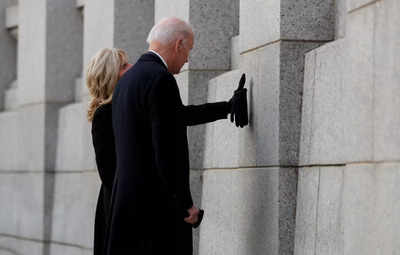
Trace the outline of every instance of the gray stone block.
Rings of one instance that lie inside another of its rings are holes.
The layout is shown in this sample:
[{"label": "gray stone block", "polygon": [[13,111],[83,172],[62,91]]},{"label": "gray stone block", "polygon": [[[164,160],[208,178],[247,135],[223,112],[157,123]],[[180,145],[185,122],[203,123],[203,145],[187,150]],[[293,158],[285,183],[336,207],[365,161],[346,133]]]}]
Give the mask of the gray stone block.
[{"label": "gray stone block", "polygon": [[270,42],[277,41],[280,37],[280,8],[281,1],[240,1],[240,52],[256,48]]},{"label": "gray stone block", "polygon": [[[68,105],[60,109],[58,121],[58,137],[56,161],[56,171],[74,171],[91,170],[96,169],[94,149],[93,150],[91,131],[91,125],[87,119],[87,104],[83,103],[77,103]],[[74,136],[74,140],[70,138]]]},{"label": "gray stone block", "polygon": [[345,84],[343,92],[344,108],[346,109],[346,113],[344,121],[345,125],[345,135],[346,145],[344,152],[348,160],[355,161],[364,161],[373,159],[373,154],[374,146],[373,142],[374,138],[374,124],[373,120],[374,106],[374,91],[373,50],[374,26],[375,14],[373,9],[366,8],[362,11],[351,13],[347,18],[347,28],[346,42],[347,52],[345,65],[347,69],[345,76]]},{"label": "gray stone block", "polygon": [[11,6],[7,8],[6,9],[6,27],[7,29],[11,29],[17,27],[18,27],[18,5],[14,5],[16,6]]},{"label": "gray stone block", "polygon": [[279,161],[279,96],[280,74],[279,62],[280,56],[280,44],[276,43],[263,48],[241,55],[241,69],[246,75],[246,86],[248,90],[249,120],[249,126],[242,130],[239,139],[239,166],[270,165],[276,165]]},{"label": "gray stone block", "polygon": [[15,109],[18,107],[17,88],[8,88],[4,93],[4,110],[10,110]]},{"label": "gray stone block", "polygon": [[281,39],[300,40],[331,40],[334,36],[334,5],[333,1],[309,1],[303,0],[299,1],[283,0],[278,1],[241,1],[240,6],[240,50],[242,53]]},{"label": "gray stone block", "polygon": [[[188,73],[186,77],[188,78],[187,82],[179,85],[182,89],[182,86],[188,86],[187,90],[188,96],[188,105],[194,105],[206,103],[207,101],[208,81],[213,78],[222,73],[223,72],[217,71],[187,71]],[[204,155],[203,156],[204,151],[205,125],[198,125],[196,126],[192,126],[188,128],[188,133],[190,156],[191,168],[196,169],[201,169],[203,161]]]},{"label": "gray stone block", "polygon": [[195,43],[189,61],[189,69],[199,69],[226,70],[230,69],[231,58],[231,38],[235,35],[238,28],[237,15],[237,5],[233,4],[237,0],[221,0],[217,1],[207,0],[191,0],[189,7],[189,20],[193,27],[193,30],[195,34]]},{"label": "gray stone block", "polygon": [[299,170],[298,185],[297,202],[296,217],[295,246],[294,255],[302,255],[315,254],[315,245],[317,237],[316,237],[318,201],[318,196],[320,172],[319,167],[313,167],[309,168],[300,168]]},{"label": "gray stone block", "polygon": [[335,2],[336,11],[335,28],[335,39],[344,38],[346,34],[346,28],[347,12],[347,8],[346,3],[347,5],[347,0],[338,0],[336,1]]},{"label": "gray stone block", "polygon": [[318,197],[318,204],[316,224],[317,238],[316,236],[315,254],[328,255],[344,254],[344,237],[343,212],[342,208],[343,204],[343,187],[344,183],[343,178],[343,167],[321,167],[320,171]]},{"label": "gray stone block", "polygon": [[302,102],[301,125],[300,141],[299,150],[299,165],[307,165],[310,160],[310,154],[312,134],[313,117],[314,97],[315,85],[316,57],[316,50],[313,50],[305,55],[305,65],[304,80],[302,96]]},{"label": "gray stone block", "polygon": [[4,108],[5,103],[3,97],[3,93],[9,88],[12,81],[16,79],[17,65],[17,42],[7,30],[8,23],[11,23],[13,15],[11,15],[11,12],[16,9],[9,9],[6,13],[6,8],[13,6],[13,2],[9,0],[5,0],[0,3],[0,9],[2,10],[0,13],[0,54],[5,61],[0,62],[0,111]]},{"label": "gray stone block", "polygon": [[40,242],[7,236],[0,235],[0,254],[3,255],[22,255],[26,254],[35,255],[42,255],[43,253],[43,244]]},{"label": "gray stone block", "polygon": [[281,35],[280,39],[311,40],[331,40],[334,38],[335,20],[335,1],[329,0],[320,1],[318,0],[301,0],[297,1],[287,0],[281,0],[280,11],[280,31]]},{"label": "gray stone block", "polygon": [[9,111],[10,112],[4,112],[0,113],[0,141],[2,141],[8,146],[0,146],[0,171],[19,170],[21,164],[20,160],[19,143],[18,129],[19,127],[18,117],[19,117],[18,113]]},{"label": "gray stone block", "polygon": [[400,75],[399,77],[400,69],[399,46],[398,42],[400,34],[400,18],[398,14],[400,7],[400,2],[395,0],[386,0],[380,3],[376,3],[374,37],[374,46],[373,50],[374,58],[374,116],[374,160],[378,161],[391,160],[400,160],[400,134],[399,130],[400,124],[400,115],[399,111],[400,107]]},{"label": "gray stone block", "polygon": [[343,188],[344,184],[343,171],[343,167],[312,167],[310,168],[301,168],[299,175],[297,202],[296,231],[295,244],[295,255],[308,254],[348,254],[343,252],[344,246],[344,240],[343,207]]},{"label": "gray stone block", "polygon": [[293,166],[298,164],[299,156],[300,130],[301,128],[301,96],[304,78],[304,57],[305,53],[319,46],[319,43],[309,43],[287,42],[284,41],[280,43],[280,60],[279,68],[280,72],[279,91],[279,163],[282,165],[289,165]]},{"label": "gray stone block", "polygon": [[[239,150],[239,140],[240,130],[232,123],[229,121],[229,115],[227,120],[221,120],[214,123],[210,123],[206,125],[205,138],[205,149],[203,163],[204,168],[233,168],[238,166]],[[216,77],[209,82],[209,90],[208,101],[212,102],[224,100],[229,100],[233,94],[233,92],[237,87],[237,83],[239,80],[242,73],[240,70],[235,70]]]},{"label": "gray stone block", "polygon": [[375,230],[374,230],[378,220],[374,212],[377,205],[378,192],[377,188],[378,182],[377,175],[379,174],[376,170],[374,164],[361,164],[357,165],[354,164],[345,166],[344,179],[345,183],[343,193],[343,211],[344,219],[343,223],[344,227],[344,254],[383,254],[376,251],[376,246],[377,240],[381,240],[384,236],[378,236]]},{"label": "gray stone block", "polygon": [[283,223],[287,218],[287,212],[284,207],[290,208],[290,203],[295,201],[284,201],[291,196],[286,196],[288,188],[283,184],[289,179],[280,174],[280,171],[287,171],[287,169],[268,168],[266,169],[214,170],[204,171],[202,205],[205,210],[205,217],[201,227],[200,244],[200,254],[284,254],[287,249],[286,244],[280,242],[280,231],[287,233],[286,227]]},{"label": "gray stone block", "polygon": [[129,56],[132,63],[135,63],[140,56],[147,50],[148,46],[146,40],[148,34],[154,24],[154,17],[155,13],[154,8],[154,0],[149,1],[137,0],[119,0],[114,2],[114,15],[113,19],[114,25],[114,30],[113,34],[114,42],[114,47],[120,48],[125,50]]},{"label": "gray stone block", "polygon": [[42,239],[44,228],[43,224],[44,220],[44,200],[43,191],[44,175],[41,173],[1,173],[1,189],[0,200],[2,204],[7,205],[4,210],[0,210],[0,224],[2,234],[25,237],[25,238]]},{"label": "gray stone block", "polygon": [[189,22],[189,11],[190,1],[184,0],[174,0],[170,1],[160,0],[154,0],[154,7],[155,5],[154,13],[155,23],[158,23],[161,19],[171,17],[176,17],[186,21]]},{"label": "gray stone block", "polygon": [[156,23],[163,18],[174,16],[182,19],[188,22],[192,25],[195,36],[194,48],[191,53],[188,66],[184,66],[182,70],[190,69],[211,70],[228,70],[230,67],[230,57],[231,43],[230,39],[237,34],[238,26],[238,18],[237,5],[233,4],[233,0],[210,1],[198,0],[185,1],[179,0],[169,1],[155,0],[155,21]]},{"label": "gray stone block", "polygon": [[302,104],[303,109],[301,122],[300,165],[307,165],[339,163],[344,162],[345,156],[343,148],[345,147],[344,126],[345,111],[343,102],[344,78],[344,74],[346,70],[343,64],[345,60],[344,52],[346,51],[344,40],[338,40],[318,48],[307,54],[307,61],[305,67],[305,75]]},{"label": "gray stone block", "polygon": [[58,242],[67,243],[84,247],[93,247],[93,239],[94,227],[95,211],[100,184],[100,180],[98,174],[94,172],[78,173],[59,173],[55,174],[55,179],[53,195],[52,223],[51,234],[51,239]]},{"label": "gray stone block", "polygon": [[[16,132],[12,135],[17,137],[18,162],[16,170],[44,171],[45,167],[45,127],[45,122],[46,106],[43,104],[36,104],[21,108],[18,110],[17,127]],[[56,133],[56,128],[50,131]]]},{"label": "gray stone block", "polygon": [[231,42],[231,68],[232,70],[237,69],[239,68],[240,58],[240,50],[239,46],[240,38],[239,36],[234,36],[236,37],[232,37]]},{"label": "gray stone block", "polygon": [[[83,38],[83,70],[80,72],[85,75],[82,78],[85,82],[86,78],[85,76],[86,68],[90,60],[96,53],[99,49],[106,47],[110,48],[114,46],[114,1],[103,0],[97,1],[93,1],[89,0],[85,2],[84,12],[85,20],[83,25],[84,29]],[[88,91],[85,85],[83,88],[84,95],[88,95]]]},{"label": "gray stone block", "polygon": [[[82,53],[82,38],[83,30],[82,19],[74,1],[53,0],[49,1],[41,1],[36,2],[24,1],[19,4],[20,17],[20,25],[21,23],[19,42],[18,78],[20,87],[19,99],[22,104],[34,103],[38,103],[46,101],[57,102],[66,102],[74,100],[74,80],[81,73]],[[36,50],[32,51],[32,47]]]}]

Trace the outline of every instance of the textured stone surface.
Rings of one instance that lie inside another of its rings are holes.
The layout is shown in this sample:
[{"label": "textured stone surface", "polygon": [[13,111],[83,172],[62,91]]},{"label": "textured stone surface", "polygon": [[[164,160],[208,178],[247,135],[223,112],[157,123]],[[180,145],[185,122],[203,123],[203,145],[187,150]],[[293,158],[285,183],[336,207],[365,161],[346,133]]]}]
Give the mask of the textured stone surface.
[{"label": "textured stone surface", "polygon": [[10,135],[10,130],[18,130],[19,125],[18,118],[18,112],[2,112],[0,115],[0,141],[6,141],[7,146],[0,146],[0,171],[9,170],[18,170],[20,164],[20,160],[18,152],[19,140],[17,135]]},{"label": "textured stone surface", "polygon": [[[282,165],[297,165],[299,158],[300,128],[301,130],[301,94],[303,89],[304,73],[304,56],[306,52],[319,46],[321,44],[315,43],[308,43],[286,42],[284,41],[280,43],[280,62],[279,105],[279,163]],[[260,159],[261,164],[263,164],[263,159]]]},{"label": "textured stone surface", "polygon": [[94,172],[80,173],[57,173],[55,176],[54,190],[53,192],[54,196],[52,214],[52,240],[64,243],[69,243],[85,247],[93,247],[93,230],[95,214],[95,210],[99,189],[100,180],[97,173],[93,171]]},{"label": "textured stone surface", "polygon": [[279,95],[280,73],[279,63],[280,51],[280,44],[277,43],[260,49],[256,51],[250,52],[241,56],[241,69],[246,75],[246,86],[248,90],[249,120],[249,126],[242,130],[239,139],[239,166],[247,166],[275,164],[279,161]]},{"label": "textured stone surface", "polygon": [[171,17],[173,16],[184,20],[188,22],[189,20],[189,11],[190,1],[184,0],[174,0],[170,1],[160,0],[154,0],[155,9],[154,12],[155,23],[158,23],[161,19]]},{"label": "textured stone surface", "polygon": [[278,1],[240,1],[241,12],[240,21],[240,51],[242,52],[262,46],[280,39],[301,40],[330,40],[334,38],[334,1],[319,1],[315,0],[311,1],[305,0],[298,1],[284,0]]},{"label": "textured stone surface", "polygon": [[[82,41],[83,26],[79,11],[76,7],[74,1],[53,0],[49,1],[40,0],[34,3],[27,1],[22,1],[19,6],[20,16],[20,30],[19,44],[18,77],[20,89],[18,90],[21,104],[44,102],[46,100],[54,102],[66,102],[74,100],[74,80],[81,73]],[[33,52],[31,47],[36,48]]]},{"label": "textured stone surface", "polygon": [[321,0],[300,0],[296,1],[288,0],[281,0],[281,7],[280,11],[281,15],[280,31],[281,35],[281,39],[313,40],[331,40],[334,38],[335,6],[335,1],[327,0],[319,1]]},{"label": "textured stone surface", "polygon": [[[83,103],[79,103],[75,104],[71,104],[60,109],[59,113],[58,126],[59,127],[57,148],[56,165],[56,171],[78,171],[96,169],[94,150],[92,144],[91,125],[87,120],[86,114],[87,112],[87,104]],[[70,138],[74,136],[74,140]]]},{"label": "textured stone surface", "polygon": [[231,38],[231,70],[238,69],[240,65],[240,47],[239,49],[240,36],[236,36]]},{"label": "textured stone surface", "polygon": [[141,0],[118,0],[114,2],[114,30],[113,34],[114,42],[114,47],[120,48],[126,50],[128,55],[134,64],[140,56],[147,50],[148,46],[146,42],[146,38],[154,23],[154,0],[149,0],[145,1]]},{"label": "textured stone surface", "polygon": [[374,211],[377,199],[377,187],[376,170],[374,164],[363,164],[361,165],[351,165],[347,166],[344,173],[345,183],[343,194],[344,214],[344,224],[345,228],[344,235],[345,243],[344,250],[344,254],[351,254],[355,253],[366,254],[376,254],[375,245],[378,238],[374,230],[374,226],[376,222]]},{"label": "textured stone surface", "polygon": [[[106,47],[111,48],[114,44],[114,1],[104,0],[86,0],[84,10],[84,15],[85,19],[83,33],[83,70],[81,71],[85,76],[86,68],[90,60],[96,53],[99,49]],[[88,93],[86,86],[83,86],[83,94],[87,95]],[[87,78],[82,77],[84,81]]]},{"label": "textured stone surface", "polygon": [[[229,115],[227,120],[222,120],[212,123],[207,124],[205,130],[204,147],[205,153],[204,151],[203,166],[205,168],[224,168],[235,167],[238,165],[239,151],[239,141],[240,129],[238,128],[229,120],[230,116]],[[208,101],[213,102],[223,100],[229,100],[237,86],[236,82],[238,82],[242,73],[240,70],[236,70],[223,74],[209,81],[209,86]]]},{"label": "textured stone surface", "polygon": [[[11,29],[17,27],[18,27],[18,5],[14,5],[16,6],[9,6],[6,10],[6,27],[7,29]],[[9,2],[8,6],[11,2],[11,1],[8,1]],[[5,2],[7,3],[7,1]]]},{"label": "textured stone surface", "polygon": [[361,11],[354,12],[348,15],[346,40],[347,44],[346,55],[346,65],[347,71],[345,76],[344,97],[344,105],[346,112],[344,121],[345,125],[345,132],[346,146],[344,149],[345,154],[349,160],[356,161],[372,160],[373,156],[373,141],[374,137],[373,130],[374,126],[373,121],[373,99],[374,95],[373,84],[374,79],[373,66],[373,34],[375,14],[373,8],[366,8]]},{"label": "textured stone surface", "polygon": [[400,133],[399,129],[400,125],[400,53],[400,46],[398,42],[400,34],[400,16],[397,14],[400,9],[400,2],[395,0],[386,0],[376,4],[376,16],[375,21],[374,46],[374,107],[374,160],[378,161],[387,160],[400,160]]},{"label": "textured stone surface", "polygon": [[316,254],[330,255],[343,254],[344,244],[344,235],[343,237],[344,230],[342,204],[342,195],[344,182],[343,179],[343,167],[320,167],[320,175],[318,195],[318,209],[317,213],[318,217],[316,223],[317,238],[316,239]]},{"label": "textured stone surface", "polygon": [[193,30],[195,34],[195,44],[189,60],[189,69],[203,69],[226,70],[230,68],[231,39],[235,34],[238,28],[236,12],[237,5],[233,4],[238,0],[221,0],[217,1],[209,0],[191,0],[189,10],[189,20],[193,27]]},{"label": "textured stone surface", "polygon": [[335,39],[342,38],[344,38],[346,34],[346,28],[347,12],[347,8],[346,3],[347,5],[347,0],[336,0],[335,3],[336,12],[335,27]]},{"label": "textured stone surface", "polygon": [[345,111],[343,102],[344,78],[345,67],[343,63],[345,60],[344,56],[345,48],[344,40],[339,40],[334,42],[327,44],[307,54],[307,59],[305,67],[305,76],[303,92],[301,136],[300,149],[300,165],[306,165],[321,164],[340,163],[344,162],[345,157],[343,149],[345,145],[344,126]]},{"label": "textured stone surface", "polygon": [[0,210],[0,218],[1,234],[6,234],[14,236],[19,236],[27,238],[41,239],[43,234],[44,210],[43,183],[44,175],[40,173],[13,173],[1,173],[1,185],[0,202],[6,205],[5,210]]},{"label": "textured stone surface", "polygon": [[344,245],[344,254],[353,254],[357,252],[364,254],[395,254],[400,252],[400,248],[397,242],[399,235],[399,223],[397,215],[399,211],[398,201],[400,196],[398,192],[397,184],[399,179],[400,164],[382,163],[377,165],[371,164],[366,164],[350,165],[346,166],[345,175],[345,182],[343,198],[344,210]]},{"label": "textured stone surface", "polygon": [[280,20],[281,22],[280,7],[281,1],[248,1],[240,1],[240,52],[241,52],[258,47],[270,42],[278,40],[280,37]]},{"label": "textured stone surface", "polygon": [[299,170],[297,199],[296,220],[295,243],[294,255],[302,255],[315,254],[316,231],[318,203],[319,177],[320,174],[319,167],[314,167],[310,168],[300,168]]},{"label": "textured stone surface", "polygon": [[[207,101],[208,81],[213,78],[222,73],[223,72],[217,71],[188,71],[187,77],[188,79],[179,85],[181,89],[183,86],[187,86],[188,100],[188,105],[196,105],[206,103]],[[188,128],[188,136],[189,142],[190,158],[191,168],[198,169],[202,168],[202,164],[204,156],[204,151],[205,131],[206,125],[198,125],[196,126],[192,126]],[[186,89],[182,90],[185,91]]]},{"label": "textured stone surface", "polygon": [[43,255],[43,244],[39,242],[35,241],[21,239],[13,238],[15,237],[4,236],[0,235],[0,254],[3,255],[23,255],[27,254],[34,255]]},{"label": "textured stone surface", "polygon": [[279,231],[286,231],[283,222],[288,217],[283,207],[292,208],[288,205],[296,201],[286,201],[287,196],[285,195],[290,188],[284,185],[285,181],[280,182],[280,180],[289,180],[281,175],[279,171],[293,171],[285,169],[268,168],[263,169],[217,170],[204,172],[202,205],[206,212],[200,235],[200,254],[259,254],[267,252],[269,254],[288,254],[284,252],[286,244],[279,242],[280,238]]},{"label": "textured stone surface", "polygon": [[17,62],[17,50],[16,52],[17,42],[12,37],[10,33],[8,33],[6,29],[7,26],[6,17],[10,20],[11,16],[6,16],[6,8],[13,5],[13,1],[9,0],[5,0],[0,2],[0,10],[2,10],[0,13],[0,54],[3,59],[7,59],[7,61],[1,61],[0,66],[0,110],[4,109],[4,103],[3,94],[10,85],[11,82],[16,79]]}]

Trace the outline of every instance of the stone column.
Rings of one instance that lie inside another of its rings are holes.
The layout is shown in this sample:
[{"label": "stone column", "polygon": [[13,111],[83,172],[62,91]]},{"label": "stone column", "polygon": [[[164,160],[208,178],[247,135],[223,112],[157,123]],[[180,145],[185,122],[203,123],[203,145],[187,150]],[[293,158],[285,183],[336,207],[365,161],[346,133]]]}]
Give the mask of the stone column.
[{"label": "stone column", "polygon": [[[2,141],[6,141],[9,146],[2,148],[9,156],[1,160],[0,168],[4,176],[4,189],[13,197],[12,204],[7,212],[9,216],[1,215],[1,219],[7,221],[3,226],[9,240],[10,250],[20,253],[41,254],[49,254],[52,249],[60,245],[53,242],[52,233],[53,222],[52,217],[54,202],[54,175],[57,141],[58,111],[60,107],[73,100],[74,96],[74,81],[81,71],[82,27],[75,0],[41,0],[37,1],[19,0],[18,5],[18,88],[15,96],[18,103],[6,112],[1,114],[1,125],[0,136]],[[2,195],[1,200],[5,205],[11,199]],[[10,59],[9,64],[16,60]]]},{"label": "stone column", "polygon": [[334,19],[335,7],[333,1],[293,1],[289,0],[271,1],[259,1],[241,0],[240,5],[240,28],[238,52],[232,56],[238,56],[238,69],[212,79],[209,83],[209,101],[220,100],[230,96],[241,75],[245,71],[247,79],[250,125],[243,129],[238,129],[226,120],[207,125],[206,134],[204,164],[202,205],[207,213],[200,235],[200,254],[294,254],[295,221],[301,118],[301,102],[303,87],[304,56],[306,52],[334,38]]},{"label": "stone column", "polygon": [[337,30],[339,39],[307,53],[306,59],[301,133],[299,183],[295,254],[395,254],[400,252],[399,245],[392,240],[397,240],[400,234],[397,216],[400,210],[397,202],[400,197],[396,184],[400,173],[399,157],[400,153],[400,116],[399,111],[400,99],[400,54],[399,39],[400,33],[399,2],[394,0],[348,0],[346,5],[342,5],[343,10],[337,14],[339,20],[346,21],[344,28]]}]

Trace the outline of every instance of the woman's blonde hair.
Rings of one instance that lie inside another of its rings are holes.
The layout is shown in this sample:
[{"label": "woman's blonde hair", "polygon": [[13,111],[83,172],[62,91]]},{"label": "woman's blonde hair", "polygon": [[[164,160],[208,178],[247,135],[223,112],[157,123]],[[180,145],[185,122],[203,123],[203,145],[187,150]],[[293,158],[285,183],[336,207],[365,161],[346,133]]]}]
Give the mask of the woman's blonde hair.
[{"label": "woman's blonde hair", "polygon": [[87,67],[86,74],[86,85],[89,91],[91,98],[88,109],[87,116],[88,120],[92,122],[96,109],[100,106],[111,102],[113,93],[115,86],[119,79],[119,73],[121,69],[127,63],[128,59],[126,52],[120,49],[112,48],[104,48],[99,51],[96,54],[90,61]]}]

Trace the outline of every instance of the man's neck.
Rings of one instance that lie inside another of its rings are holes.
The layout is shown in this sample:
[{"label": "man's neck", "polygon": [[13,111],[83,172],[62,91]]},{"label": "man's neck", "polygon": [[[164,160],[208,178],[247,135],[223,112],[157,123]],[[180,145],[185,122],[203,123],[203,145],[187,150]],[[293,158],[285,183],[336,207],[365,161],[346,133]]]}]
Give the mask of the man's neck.
[{"label": "man's neck", "polygon": [[164,64],[167,68],[168,70],[168,59],[167,54],[166,54],[162,51],[158,49],[150,47],[150,48],[147,50],[152,52],[159,56],[160,58]]}]

